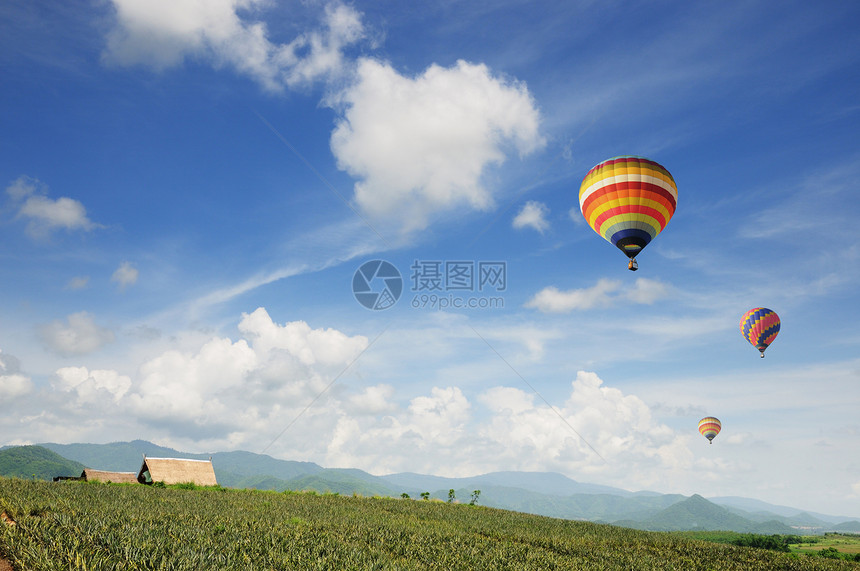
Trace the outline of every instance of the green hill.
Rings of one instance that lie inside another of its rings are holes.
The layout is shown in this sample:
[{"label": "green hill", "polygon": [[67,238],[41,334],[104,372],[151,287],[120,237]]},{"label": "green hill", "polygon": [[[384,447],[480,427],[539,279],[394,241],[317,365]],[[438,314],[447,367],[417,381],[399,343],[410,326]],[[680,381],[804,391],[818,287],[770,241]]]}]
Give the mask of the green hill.
[{"label": "green hill", "polygon": [[860,521],[850,521],[846,522],[832,526],[830,528],[834,531],[848,533],[860,533]]},{"label": "green hill", "polygon": [[38,479],[43,480],[49,480],[57,476],[79,476],[86,466],[82,464],[67,459],[41,446],[18,446],[0,449],[0,476]]},{"label": "green hill", "polygon": [[747,533],[780,534],[791,534],[797,532],[792,528],[779,522],[773,521],[759,523],[738,515],[723,507],[715,504],[698,495],[694,495],[664,509],[656,514],[641,521],[619,521],[615,524],[646,530],[659,531],[712,530],[731,531]]},{"label": "green hill", "polygon": [[258,492],[242,490],[161,488],[68,482],[59,484],[0,478],[0,508],[17,522],[15,528],[0,524],[0,558],[5,557],[17,569],[61,570],[66,569],[124,569],[132,567],[140,570],[169,569],[220,570],[224,569],[477,570],[671,569],[746,570],[819,570],[860,569],[860,565],[813,556],[800,556],[687,539],[679,536],[444,502],[293,493]]}]

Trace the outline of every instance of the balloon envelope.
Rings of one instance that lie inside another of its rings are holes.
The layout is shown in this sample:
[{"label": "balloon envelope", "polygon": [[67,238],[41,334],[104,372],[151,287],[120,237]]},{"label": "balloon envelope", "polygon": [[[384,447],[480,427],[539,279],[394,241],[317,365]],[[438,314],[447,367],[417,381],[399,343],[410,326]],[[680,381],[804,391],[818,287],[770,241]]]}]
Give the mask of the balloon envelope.
[{"label": "balloon envelope", "polygon": [[721,430],[721,423],[716,417],[705,417],[699,421],[698,428],[700,433],[711,442]]},{"label": "balloon envelope", "polygon": [[674,213],[677,202],[677,186],[671,174],[661,165],[644,157],[634,156],[617,156],[599,163],[587,173],[581,185],[579,196],[581,211],[587,222],[595,232],[614,245],[632,259],[662,231]]},{"label": "balloon envelope", "polygon": [[772,310],[762,307],[758,307],[750,310],[740,319],[740,330],[745,339],[746,339],[760,351],[762,357],[764,357],[764,352],[776,337],[780,329],[780,320],[777,314]]}]

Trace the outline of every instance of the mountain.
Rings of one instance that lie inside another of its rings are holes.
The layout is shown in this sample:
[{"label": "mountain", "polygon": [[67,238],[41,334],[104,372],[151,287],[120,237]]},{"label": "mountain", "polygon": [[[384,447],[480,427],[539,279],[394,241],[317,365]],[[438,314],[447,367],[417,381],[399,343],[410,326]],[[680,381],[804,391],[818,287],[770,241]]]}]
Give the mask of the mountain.
[{"label": "mountain", "polygon": [[831,528],[832,531],[847,533],[860,533],[860,521],[852,520],[853,521],[844,522],[836,525]]},{"label": "mountain", "polygon": [[56,476],[80,476],[85,467],[84,465],[67,459],[42,446],[20,446],[0,449],[0,476],[49,480]]},{"label": "mountain", "polygon": [[726,508],[713,503],[699,495],[695,494],[690,497],[674,504],[643,520],[618,521],[614,524],[639,529],[658,531],[706,530],[733,531],[745,533],[788,534],[796,533],[795,529],[778,522],[771,522],[757,523],[734,513]]},{"label": "mountain", "polygon": [[[765,512],[784,517],[793,517],[802,512],[796,508],[785,506],[772,504],[755,499],[734,496],[708,497],[711,502],[724,506],[730,506],[738,508],[747,512]],[[850,521],[857,517],[841,516],[835,516],[812,512],[804,512],[802,513],[831,524],[835,524]]]},{"label": "mountain", "polygon": [[219,483],[227,487],[269,490],[310,490],[333,493],[399,497],[403,492],[416,499],[426,491],[432,498],[445,499],[453,488],[457,502],[468,502],[475,490],[480,490],[479,505],[567,519],[587,520],[649,530],[722,530],[755,533],[781,533],[790,534],[832,531],[844,523],[845,531],[853,531],[858,524],[849,518],[812,513],[747,498],[729,497],[706,499],[697,495],[689,497],[645,491],[635,492],[608,486],[578,482],[558,473],[521,472],[505,471],[464,478],[449,478],[411,473],[401,473],[379,476],[355,469],[327,469],[310,462],[279,460],[266,455],[240,451],[200,454],[186,453],[141,440],[103,444],[41,444],[42,449],[74,462],[73,476],[79,474],[83,467],[119,471],[137,471],[143,460],[143,456],[206,459],[211,457]]},{"label": "mountain", "polygon": [[458,488],[482,489],[495,486],[522,489],[545,494],[563,496],[577,494],[610,494],[628,497],[635,494],[626,490],[601,485],[580,483],[558,473],[518,472],[505,471],[490,473],[478,476],[465,478],[449,478],[411,473],[397,473],[380,477],[396,487],[425,491]]}]

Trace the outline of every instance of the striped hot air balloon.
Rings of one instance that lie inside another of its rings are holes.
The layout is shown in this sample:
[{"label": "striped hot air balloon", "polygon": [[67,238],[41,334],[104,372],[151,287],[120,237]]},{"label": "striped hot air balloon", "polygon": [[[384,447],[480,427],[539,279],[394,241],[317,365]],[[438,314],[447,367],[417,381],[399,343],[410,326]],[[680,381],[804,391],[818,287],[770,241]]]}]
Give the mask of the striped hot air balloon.
[{"label": "striped hot air balloon", "polygon": [[644,157],[634,156],[619,156],[601,162],[589,170],[580,187],[579,200],[582,213],[587,222],[595,232],[620,249],[630,260],[628,268],[635,271],[638,266],[634,257],[643,249],[663,230],[675,211],[677,202],[677,186],[671,174],[661,165]]},{"label": "striped hot air balloon", "polygon": [[698,426],[699,431],[704,437],[708,439],[710,444],[721,430],[721,423],[716,417],[705,417],[699,421]]},{"label": "striped hot air balloon", "polygon": [[776,337],[780,329],[780,320],[777,314],[772,310],[762,307],[758,307],[750,310],[744,314],[740,321],[740,330],[745,339],[746,339],[760,351],[762,359],[764,357],[764,352]]}]

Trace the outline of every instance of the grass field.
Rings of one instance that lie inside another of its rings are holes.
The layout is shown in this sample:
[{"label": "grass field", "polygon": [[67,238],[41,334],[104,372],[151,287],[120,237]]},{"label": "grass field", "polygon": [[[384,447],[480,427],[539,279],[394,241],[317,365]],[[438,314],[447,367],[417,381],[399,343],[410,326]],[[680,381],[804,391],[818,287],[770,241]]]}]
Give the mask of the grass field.
[{"label": "grass field", "polygon": [[803,537],[803,542],[791,546],[793,552],[814,554],[829,549],[835,549],[841,553],[853,555],[860,554],[860,535],[829,533],[823,536],[817,536]]},{"label": "grass field", "polygon": [[238,569],[404,569],[566,569],[789,570],[860,569],[860,564],[811,556],[790,554],[704,542],[671,534],[644,532],[604,525],[555,519],[474,506],[433,501],[215,489],[184,489],[74,482],[56,483],[0,478],[0,512],[5,511],[16,525],[0,522],[0,554],[19,570],[106,569],[175,570]]}]

